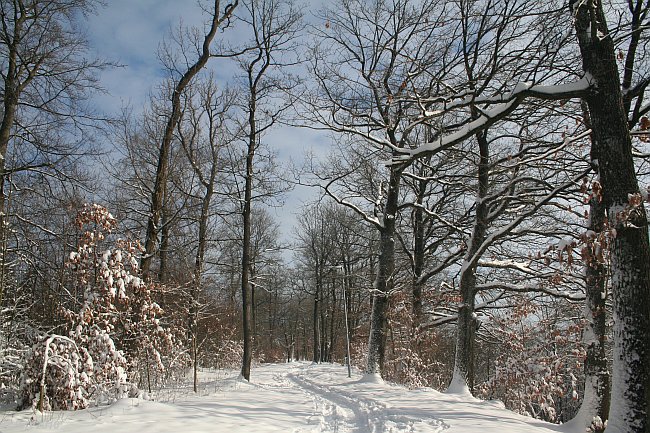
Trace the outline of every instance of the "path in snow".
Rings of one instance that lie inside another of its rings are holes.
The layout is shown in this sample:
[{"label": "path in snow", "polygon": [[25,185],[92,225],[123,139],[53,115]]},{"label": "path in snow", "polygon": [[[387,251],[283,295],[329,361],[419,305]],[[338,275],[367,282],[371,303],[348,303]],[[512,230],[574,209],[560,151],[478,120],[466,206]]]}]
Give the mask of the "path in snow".
[{"label": "path in snow", "polygon": [[[393,433],[404,432],[413,432],[417,431],[437,433],[448,427],[444,422],[436,419],[424,420],[417,418],[413,418],[393,412],[385,404],[373,399],[364,397],[357,393],[347,392],[337,388],[306,379],[304,373],[297,374],[289,372],[288,376],[291,381],[312,395],[315,402],[315,407],[320,409],[324,421],[322,431],[346,431],[363,433],[368,432],[374,433],[389,432]],[[338,413],[346,414],[342,417],[343,422],[339,424],[341,418]]]},{"label": "path in snow", "polygon": [[196,397],[186,389],[158,394],[158,401],[126,399],[108,407],[94,408],[82,411],[35,414],[28,411],[18,412],[0,412],[0,432],[113,433],[219,432],[232,433],[268,432],[315,433],[392,433],[408,432],[429,433],[548,433],[560,431],[560,427],[517,415],[504,409],[498,403],[477,401],[464,396],[443,394],[429,389],[411,390],[398,386],[360,381],[361,375],[357,373],[349,380],[344,367],[336,365],[315,365],[301,363],[266,365],[252,370],[252,384],[238,380],[234,374],[227,378],[223,373],[202,372],[202,395]]}]

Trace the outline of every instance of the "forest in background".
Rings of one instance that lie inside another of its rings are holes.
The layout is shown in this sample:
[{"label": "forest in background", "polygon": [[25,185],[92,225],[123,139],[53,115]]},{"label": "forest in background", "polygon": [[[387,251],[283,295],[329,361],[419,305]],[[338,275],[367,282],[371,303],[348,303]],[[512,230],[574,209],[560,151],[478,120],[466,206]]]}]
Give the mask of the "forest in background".
[{"label": "forest in background", "polygon": [[[650,106],[645,98],[650,80],[647,48],[650,2],[581,0],[539,3],[520,0],[336,0],[308,17],[290,0],[205,1],[203,27],[178,26],[161,38],[159,56],[164,74],[142,112],[101,113],[90,101],[101,88],[101,71],[120,66],[92,56],[83,23],[88,13],[102,13],[102,5],[92,0],[2,0],[0,38],[3,104],[0,149],[0,398],[26,409],[75,409],[169,386],[193,371],[196,391],[198,367],[236,367],[251,381],[250,363],[301,360],[352,363],[371,375],[415,387],[426,386],[501,400],[512,410],[557,423],[578,417],[590,431],[606,431],[647,432],[650,397],[650,254],[647,225]],[[308,128],[327,134],[331,148],[291,166],[281,163],[267,137],[277,129]],[[317,189],[319,198],[300,208],[291,239],[284,238],[272,210],[295,185]]]}]

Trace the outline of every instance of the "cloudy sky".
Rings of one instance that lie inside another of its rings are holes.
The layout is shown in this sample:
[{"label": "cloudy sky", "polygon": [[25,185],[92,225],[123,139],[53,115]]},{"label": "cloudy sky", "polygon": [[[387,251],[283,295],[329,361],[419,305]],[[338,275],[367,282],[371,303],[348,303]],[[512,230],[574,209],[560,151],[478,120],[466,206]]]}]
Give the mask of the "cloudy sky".
[{"label": "cloudy sky", "polygon": [[160,43],[169,33],[171,26],[176,25],[181,18],[187,23],[201,23],[202,19],[201,12],[194,0],[112,0],[89,19],[88,34],[93,48],[102,58],[111,60],[125,66],[107,71],[103,74],[102,83],[111,94],[101,101],[118,108],[123,103],[128,103],[135,107],[143,105],[149,92],[162,76],[162,70],[157,57],[157,51]]},{"label": "cloudy sky", "polygon": [[[128,106],[135,112],[141,111],[147,100],[163,77],[163,71],[157,55],[159,45],[170,32],[171,28],[182,22],[188,25],[201,25],[206,19],[198,5],[196,0],[109,0],[104,8],[100,9],[98,13],[89,17],[88,34],[92,47],[99,57],[116,62],[124,66],[105,71],[102,76],[102,84],[109,94],[97,96],[97,103],[105,113],[118,113],[123,106]],[[269,135],[268,139],[283,162],[288,162],[289,158],[299,158],[307,151],[311,149],[321,153],[326,145],[326,138],[309,131],[292,128],[282,128]],[[318,193],[301,187],[286,196],[285,207],[273,211],[281,224],[284,238],[289,241],[291,237],[291,228],[295,222],[295,214],[304,200],[314,198]]]}]

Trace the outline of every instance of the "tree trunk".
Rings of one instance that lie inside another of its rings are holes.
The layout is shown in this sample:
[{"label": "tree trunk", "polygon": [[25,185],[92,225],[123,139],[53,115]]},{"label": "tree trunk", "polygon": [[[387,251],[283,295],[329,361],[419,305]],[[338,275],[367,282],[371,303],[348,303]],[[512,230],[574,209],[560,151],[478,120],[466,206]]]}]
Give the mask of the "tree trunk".
[{"label": "tree trunk", "polygon": [[350,306],[351,284],[351,271],[349,261],[346,260],[343,265],[344,272],[343,285],[344,321],[345,319],[345,342],[346,346],[345,351],[346,363],[348,371],[348,377],[351,377],[350,331],[350,314],[351,310]]},{"label": "tree trunk", "polygon": [[487,140],[487,130],[477,134],[477,139],[479,146],[480,158],[478,166],[478,190],[475,223],[461,271],[460,284],[461,303],[458,313],[456,348],[454,369],[452,381],[449,387],[449,392],[471,392],[474,385],[474,356],[475,334],[477,322],[475,316],[476,270],[480,256],[478,252],[486,237],[488,222],[487,218],[488,214],[487,204],[485,198],[488,192],[489,172],[489,148]]},{"label": "tree trunk", "polygon": [[388,297],[394,284],[395,259],[394,255],[395,247],[395,221],[398,209],[399,190],[401,175],[403,168],[392,168],[390,175],[388,189],[386,193],[386,202],[383,214],[383,225],[380,231],[380,246],[378,266],[372,300],[372,306],[366,374],[381,375],[384,363],[387,322],[386,312],[388,304]]},{"label": "tree trunk", "polygon": [[[595,433],[603,432],[602,424],[607,420],[610,403],[610,376],[605,348],[606,338],[606,283],[607,273],[605,265],[598,255],[597,250],[606,247],[597,238],[588,240],[585,277],[586,287],[585,315],[587,322],[584,337],[587,352],[584,365],[585,375],[585,387],[583,401],[579,411],[572,422],[579,423],[580,427],[589,428]],[[589,230],[599,236],[604,233],[606,216],[605,211],[598,197],[593,197],[590,201],[590,213]],[[600,418],[593,423],[595,417]]]},{"label": "tree trunk", "polygon": [[585,98],[591,118],[593,138],[592,145],[592,159],[598,170],[602,192],[602,205],[606,209],[609,223],[614,230],[611,234],[611,257],[612,289],[614,305],[614,352],[611,400],[616,402],[610,409],[607,431],[617,433],[650,432],[650,422],[648,418],[650,407],[650,301],[650,246],[648,242],[647,218],[643,204],[634,205],[631,198],[639,192],[632,156],[631,139],[622,97],[613,41],[608,29],[601,2],[594,0],[573,1],[576,31],[582,57],[584,71],[593,78],[594,84],[591,93]]},{"label": "tree trunk", "polygon": [[[191,349],[192,351],[193,376],[193,390],[196,394],[198,391],[198,345],[196,331],[195,329],[192,335]],[[195,326],[196,329],[196,323]]]},{"label": "tree trunk", "polygon": [[423,322],[423,307],[422,292],[424,284],[422,280],[422,276],[424,272],[425,258],[425,222],[423,206],[424,198],[428,181],[422,180],[418,182],[418,191],[416,201],[417,206],[413,212],[413,223],[414,239],[413,262],[412,291],[412,311],[413,315],[412,332],[414,338],[418,327]]},{"label": "tree trunk", "polygon": [[6,257],[6,246],[8,223],[6,212],[5,183],[7,175],[6,168],[6,158],[12,131],[16,119],[16,115],[19,99],[18,79],[16,77],[16,70],[17,50],[14,43],[9,45],[9,54],[7,59],[8,65],[7,75],[5,79],[2,121],[0,125],[0,243],[0,272],[3,278],[0,283],[0,312],[5,289]]},{"label": "tree trunk", "polygon": [[327,324],[323,302],[321,302],[320,309],[320,335],[319,333],[320,350],[319,363],[326,362],[327,354]]},{"label": "tree trunk", "polygon": [[161,242],[159,255],[160,257],[160,264],[158,274],[158,281],[163,284],[166,282],[168,270],[168,261],[169,239],[169,233],[170,225],[168,220],[168,216],[164,205],[161,211]]},{"label": "tree trunk", "polygon": [[332,281],[331,293],[332,302],[330,307],[329,340],[329,347],[327,359],[327,362],[332,362],[333,357],[333,353],[336,343],[336,338],[338,333],[338,329],[335,325],[340,322],[336,318],[337,305],[336,290],[336,286],[335,281]]},{"label": "tree trunk", "polygon": [[[321,290],[321,278],[319,274],[316,279],[316,284],[314,298],[312,320],[313,318],[313,362],[317,364],[320,360],[320,348],[319,337],[320,333],[319,328],[319,313]],[[318,274],[320,271],[317,270]]]},{"label": "tree trunk", "polygon": [[[423,350],[425,343],[421,337],[420,326],[424,323],[423,302],[423,291],[426,279],[423,276],[426,262],[425,257],[425,249],[426,245],[425,232],[426,221],[424,211],[424,200],[427,190],[428,180],[420,180],[417,182],[416,203],[417,207],[413,210],[413,234],[412,285],[411,289],[412,305],[412,319],[410,333],[410,344],[417,355],[421,357],[425,356]],[[419,174],[424,177],[424,168],[421,168]]]},{"label": "tree trunk", "polygon": [[[248,154],[246,162],[246,175],[244,196],[243,223],[242,268],[241,288],[242,292],[243,324],[243,355],[241,375],[250,382],[250,371],[252,360],[252,287],[250,281],[250,273],[251,259],[250,255],[251,241],[251,207],[252,191],[253,169],[253,161],[255,149],[255,134],[251,133],[249,144]],[[254,126],[254,116],[251,116],[251,121]]]},{"label": "tree trunk", "polygon": [[198,363],[198,348],[197,344],[198,338],[198,325],[202,277],[205,260],[205,252],[207,248],[208,229],[209,211],[212,197],[214,193],[214,183],[217,172],[217,162],[213,160],[209,181],[205,186],[206,190],[202,202],[201,212],[199,222],[198,245],[195,260],[192,296],[192,308],[191,312],[192,316],[192,341],[194,373],[193,388],[195,394],[198,390],[198,377],[197,373]]},{"label": "tree trunk", "polygon": [[[252,339],[254,340],[258,337],[257,324],[257,303],[259,302],[256,298],[256,291],[255,284],[251,282],[250,287],[250,295],[251,317],[251,327]],[[249,272],[249,281],[255,281],[255,270]]]},{"label": "tree trunk", "polygon": [[258,140],[256,116],[257,95],[251,68],[248,72],[250,96],[249,94],[248,121],[249,132],[247,147],[246,170],[243,209],[242,213],[243,219],[242,268],[242,277],[241,281],[242,293],[243,323],[243,354],[241,375],[250,382],[250,371],[252,360],[252,347],[253,343],[252,326],[252,285],[250,281],[250,270],[252,265],[251,250],[251,233],[252,221],[251,208],[254,168],[254,158]]}]

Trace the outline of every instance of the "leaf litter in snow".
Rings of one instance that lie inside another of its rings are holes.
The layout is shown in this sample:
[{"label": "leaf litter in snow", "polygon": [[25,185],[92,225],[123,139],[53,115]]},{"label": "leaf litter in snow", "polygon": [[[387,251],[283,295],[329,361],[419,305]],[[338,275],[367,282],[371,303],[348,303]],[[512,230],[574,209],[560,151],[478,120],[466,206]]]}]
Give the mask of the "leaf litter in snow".
[{"label": "leaf litter in snow", "polygon": [[252,384],[236,379],[235,375],[215,377],[207,372],[202,372],[202,393],[194,396],[187,388],[177,389],[175,394],[154,393],[155,402],[142,399],[124,399],[112,405],[71,412],[48,412],[43,414],[26,411],[19,412],[11,411],[0,412],[0,432],[11,433],[28,431],[38,433],[115,433],[215,432],[238,433],[260,432],[325,433],[391,433],[410,432],[433,433],[546,433],[562,431],[562,427],[519,415],[506,410],[497,402],[481,401],[461,395],[445,394],[429,389],[410,390],[404,387],[366,380],[356,371],[352,378],[347,378],[345,366],[330,364],[314,365],[306,362],[265,365],[252,370]]}]

